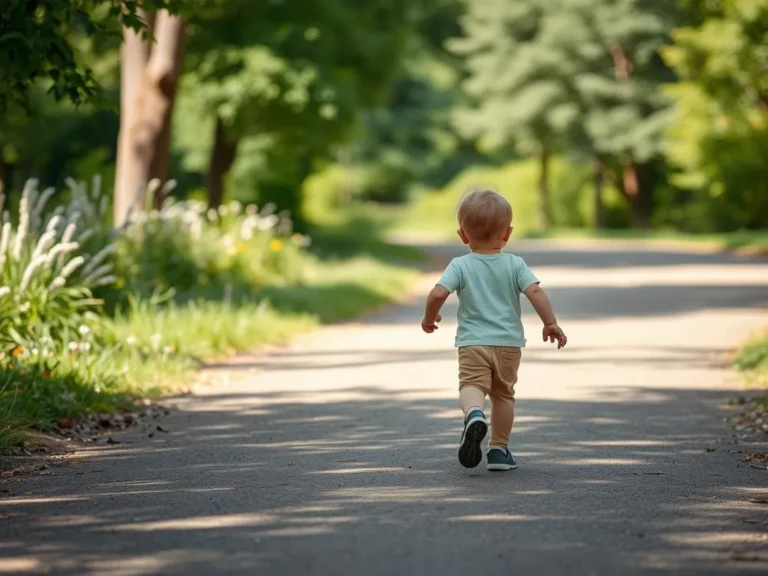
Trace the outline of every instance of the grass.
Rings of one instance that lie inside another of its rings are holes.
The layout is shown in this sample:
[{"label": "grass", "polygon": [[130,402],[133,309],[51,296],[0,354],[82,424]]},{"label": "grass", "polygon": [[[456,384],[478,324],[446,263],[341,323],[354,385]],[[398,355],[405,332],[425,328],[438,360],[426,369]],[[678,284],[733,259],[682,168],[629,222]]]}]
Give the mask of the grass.
[{"label": "grass", "polygon": [[733,360],[734,367],[746,375],[749,381],[768,388],[768,328],[748,340],[737,352]]},{"label": "grass", "polygon": [[379,224],[359,214],[336,226],[313,231],[314,246],[305,260],[300,280],[268,283],[262,286],[234,285],[225,299],[221,293],[215,299],[206,291],[160,307],[143,302],[95,327],[94,336],[108,343],[103,354],[89,355],[94,359],[85,362],[74,352],[42,362],[28,358],[6,364],[0,371],[0,454],[24,443],[26,429],[51,430],[63,419],[76,419],[90,413],[107,413],[130,409],[138,399],[166,394],[188,384],[206,359],[253,349],[269,343],[283,342],[300,333],[320,325],[351,319],[369,310],[395,301],[416,280],[421,254],[411,249],[384,243],[378,239]]}]

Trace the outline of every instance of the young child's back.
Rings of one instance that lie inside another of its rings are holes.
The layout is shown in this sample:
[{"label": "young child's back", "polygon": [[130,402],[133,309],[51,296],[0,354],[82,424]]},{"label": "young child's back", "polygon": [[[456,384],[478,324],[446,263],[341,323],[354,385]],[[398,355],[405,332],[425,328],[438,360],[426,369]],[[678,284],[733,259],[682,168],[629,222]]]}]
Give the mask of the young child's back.
[{"label": "young child's back", "polygon": [[456,347],[479,345],[525,347],[524,331],[521,319],[520,294],[538,281],[521,257],[506,253],[484,254],[473,252],[454,259],[449,265],[438,283],[450,292],[457,292],[460,301]]},{"label": "young child's back", "polygon": [[458,325],[455,344],[459,353],[460,404],[465,415],[463,432],[459,450],[459,460],[465,467],[476,467],[482,459],[481,444],[487,433],[488,424],[483,411],[486,395],[491,397],[493,424],[487,460],[489,470],[511,470],[517,466],[515,459],[507,447],[514,418],[514,391],[521,354],[526,342],[521,318],[520,295],[525,293],[544,323],[543,339],[558,343],[558,348],[565,346],[567,339],[557,323],[549,301],[538,281],[521,257],[500,252],[511,235],[512,210],[508,202],[497,193],[485,189],[465,194],[458,209],[459,235],[472,253],[453,259],[428,297],[422,327],[425,332],[432,333],[440,319],[439,311],[449,295],[455,291],[459,298]]}]

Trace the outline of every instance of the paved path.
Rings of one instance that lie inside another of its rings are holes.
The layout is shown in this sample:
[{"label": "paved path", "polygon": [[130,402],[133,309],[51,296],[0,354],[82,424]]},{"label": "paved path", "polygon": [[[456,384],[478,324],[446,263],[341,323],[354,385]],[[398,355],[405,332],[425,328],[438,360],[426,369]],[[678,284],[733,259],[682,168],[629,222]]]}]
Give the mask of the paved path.
[{"label": "paved path", "polygon": [[[345,575],[588,574],[748,574],[768,571],[767,507],[748,500],[768,494],[768,473],[743,464],[719,410],[738,384],[722,366],[723,354],[752,330],[768,322],[768,262],[727,256],[611,246],[614,250],[546,244],[523,244],[519,250],[545,283],[569,337],[569,348],[559,352],[538,342],[538,322],[529,313],[525,318],[531,342],[525,353],[518,388],[518,417],[513,437],[521,468],[506,475],[464,470],[455,459],[460,430],[451,321],[430,338],[419,331],[422,296],[365,323],[320,330],[284,350],[237,360],[230,381],[177,402],[178,409],[162,423],[171,432],[148,439],[136,430],[121,435],[121,445],[92,447],[70,457],[70,464],[10,485],[0,501],[0,573],[106,574],[115,576],[152,574]],[[443,257],[460,250],[445,246]]]}]

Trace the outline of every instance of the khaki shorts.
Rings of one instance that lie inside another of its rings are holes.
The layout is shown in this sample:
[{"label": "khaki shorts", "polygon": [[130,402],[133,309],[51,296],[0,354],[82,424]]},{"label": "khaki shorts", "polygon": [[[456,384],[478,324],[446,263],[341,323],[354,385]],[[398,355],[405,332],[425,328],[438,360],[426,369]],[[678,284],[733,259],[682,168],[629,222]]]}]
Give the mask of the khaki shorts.
[{"label": "khaki shorts", "polygon": [[488,395],[513,401],[515,394],[514,387],[517,381],[517,374],[521,359],[521,349],[517,347],[491,346],[466,346],[458,349],[460,389],[468,386],[477,388]]}]

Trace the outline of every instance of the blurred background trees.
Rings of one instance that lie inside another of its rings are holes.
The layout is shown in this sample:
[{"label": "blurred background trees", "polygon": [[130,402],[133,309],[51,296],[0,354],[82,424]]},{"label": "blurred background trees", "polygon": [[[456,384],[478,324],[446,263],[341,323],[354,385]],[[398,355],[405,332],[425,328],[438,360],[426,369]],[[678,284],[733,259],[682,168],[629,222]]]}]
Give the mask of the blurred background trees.
[{"label": "blurred background trees", "polygon": [[185,2],[114,0],[6,0],[0,19],[0,181],[14,203],[23,182],[31,175],[58,187],[68,175],[81,180],[100,173],[111,194],[116,224],[122,222],[131,206],[146,206],[135,192],[151,178],[179,180],[173,195],[198,198],[214,208],[229,200],[274,204],[293,213],[296,226],[331,220],[340,210],[367,202],[407,206],[416,224],[444,211],[449,221],[458,190],[468,184],[495,185],[514,200],[519,228],[530,231],[554,228],[661,228],[695,232],[718,232],[768,227],[768,0],[545,0],[369,0],[286,1],[196,0]]}]

